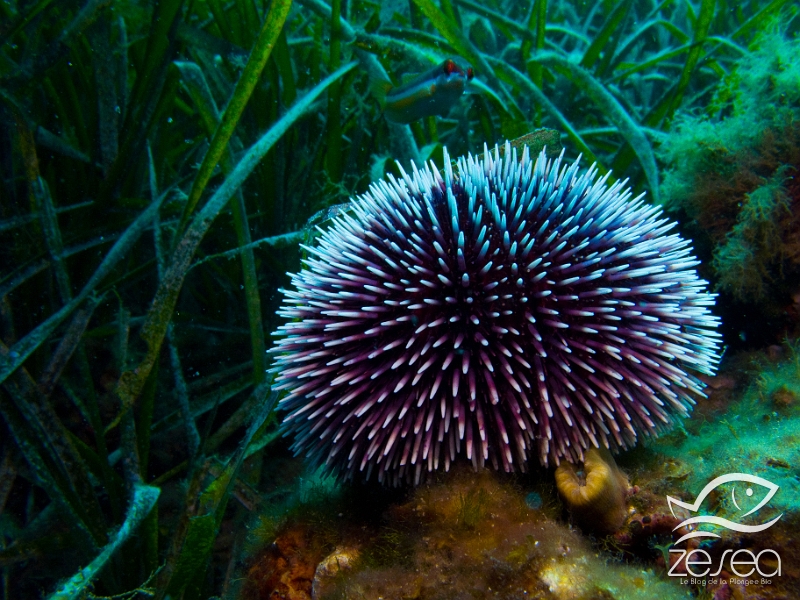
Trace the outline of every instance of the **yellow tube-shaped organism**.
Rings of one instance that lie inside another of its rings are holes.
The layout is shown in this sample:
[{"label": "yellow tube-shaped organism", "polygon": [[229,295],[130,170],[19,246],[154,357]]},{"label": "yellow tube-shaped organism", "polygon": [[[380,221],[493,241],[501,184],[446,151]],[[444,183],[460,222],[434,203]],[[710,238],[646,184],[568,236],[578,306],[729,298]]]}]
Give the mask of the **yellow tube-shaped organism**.
[{"label": "yellow tube-shaped organism", "polygon": [[583,477],[579,473],[578,468],[572,463],[562,462],[556,470],[555,475],[557,489],[576,521],[583,527],[601,533],[612,533],[620,528],[624,522],[627,514],[626,501],[629,485],[627,478],[619,469],[610,453],[607,449],[591,448],[585,452]]}]

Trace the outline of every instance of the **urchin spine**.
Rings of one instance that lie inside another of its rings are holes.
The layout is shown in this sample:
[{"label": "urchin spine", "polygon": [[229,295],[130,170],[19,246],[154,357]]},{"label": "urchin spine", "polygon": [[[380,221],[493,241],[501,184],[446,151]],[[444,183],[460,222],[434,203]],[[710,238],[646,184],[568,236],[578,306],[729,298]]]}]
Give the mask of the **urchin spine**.
[{"label": "urchin spine", "polygon": [[718,359],[717,319],[707,310],[714,300],[696,274],[688,242],[668,232],[674,225],[617,182],[609,187],[592,167],[580,175],[578,162],[562,167],[562,158],[530,160],[526,149],[520,162],[507,144],[504,158],[497,152],[459,158],[455,174],[445,150],[444,180],[433,164],[376,184],[352,203],[353,215],[341,214],[321,236],[293,283],[280,314],[289,320],[276,347],[280,387],[289,391],[281,406],[289,411],[283,427],[295,435],[294,449],[347,476],[377,468],[380,480],[414,480],[463,454],[479,469],[487,461],[505,470],[522,469],[537,445],[540,462],[581,459],[587,446],[627,447],[641,434],[656,433],[689,411],[693,394],[702,394],[702,384],[681,367],[711,374]]}]

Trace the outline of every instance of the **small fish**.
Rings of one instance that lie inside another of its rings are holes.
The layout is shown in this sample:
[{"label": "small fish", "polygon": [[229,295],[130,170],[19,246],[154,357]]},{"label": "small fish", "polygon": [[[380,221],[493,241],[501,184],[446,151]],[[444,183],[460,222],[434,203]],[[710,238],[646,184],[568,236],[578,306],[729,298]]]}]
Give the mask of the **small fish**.
[{"label": "small fish", "polygon": [[384,114],[390,121],[406,124],[428,116],[446,116],[454,104],[460,99],[474,75],[472,67],[461,68],[453,59],[447,59],[431,70],[399,86],[388,89],[386,82],[382,82],[383,88],[377,90],[379,97],[383,97]]}]

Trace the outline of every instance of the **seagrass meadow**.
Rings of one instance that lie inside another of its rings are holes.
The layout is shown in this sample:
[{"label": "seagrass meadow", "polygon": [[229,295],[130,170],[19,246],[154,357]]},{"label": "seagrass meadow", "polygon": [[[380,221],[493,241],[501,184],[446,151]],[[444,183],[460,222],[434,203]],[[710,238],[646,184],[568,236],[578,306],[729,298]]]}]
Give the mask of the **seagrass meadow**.
[{"label": "seagrass meadow", "polygon": [[[786,0],[626,0],[587,2],[544,0],[7,0],[0,2],[0,599],[522,598],[795,598],[800,585],[800,347],[800,23],[797,4]],[[703,525],[713,538],[678,548],[705,551],[721,571],[685,585],[669,574],[687,566],[670,553],[685,515],[671,513],[666,495],[691,502],[713,478],[735,471],[778,486],[768,502],[728,487],[710,496],[703,513],[752,525],[780,519],[766,531],[750,533]],[[745,586],[725,556],[737,549],[775,551],[761,571],[775,574]],[[509,306],[465,313],[477,295]],[[391,307],[389,320],[365,321]]]}]

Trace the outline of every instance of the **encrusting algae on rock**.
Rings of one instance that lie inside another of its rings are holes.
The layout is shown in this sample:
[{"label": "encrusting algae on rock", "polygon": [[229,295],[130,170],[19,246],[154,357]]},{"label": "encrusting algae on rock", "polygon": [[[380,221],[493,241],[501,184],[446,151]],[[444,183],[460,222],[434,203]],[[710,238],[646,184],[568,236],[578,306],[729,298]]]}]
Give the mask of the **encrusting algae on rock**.
[{"label": "encrusting algae on rock", "polygon": [[[356,600],[394,599],[441,600],[456,598],[537,598],[551,600],[653,600],[675,600],[693,597],[687,587],[661,577],[656,570],[645,565],[627,564],[594,546],[579,530],[564,524],[553,486],[537,483],[534,488],[543,501],[541,508],[533,509],[525,502],[531,491],[516,478],[486,470],[475,473],[461,466],[448,474],[437,474],[415,489],[405,498],[384,503],[377,522],[352,517],[339,521],[339,535],[328,539],[330,546],[326,558],[316,552],[313,558],[319,565],[313,582],[314,594],[302,600],[331,600],[345,598]],[[278,546],[282,537],[293,533],[302,522],[302,516],[285,533],[278,532]],[[269,551],[256,560],[271,560]],[[334,501],[330,511],[340,510]],[[305,528],[314,530],[310,521]]]}]

